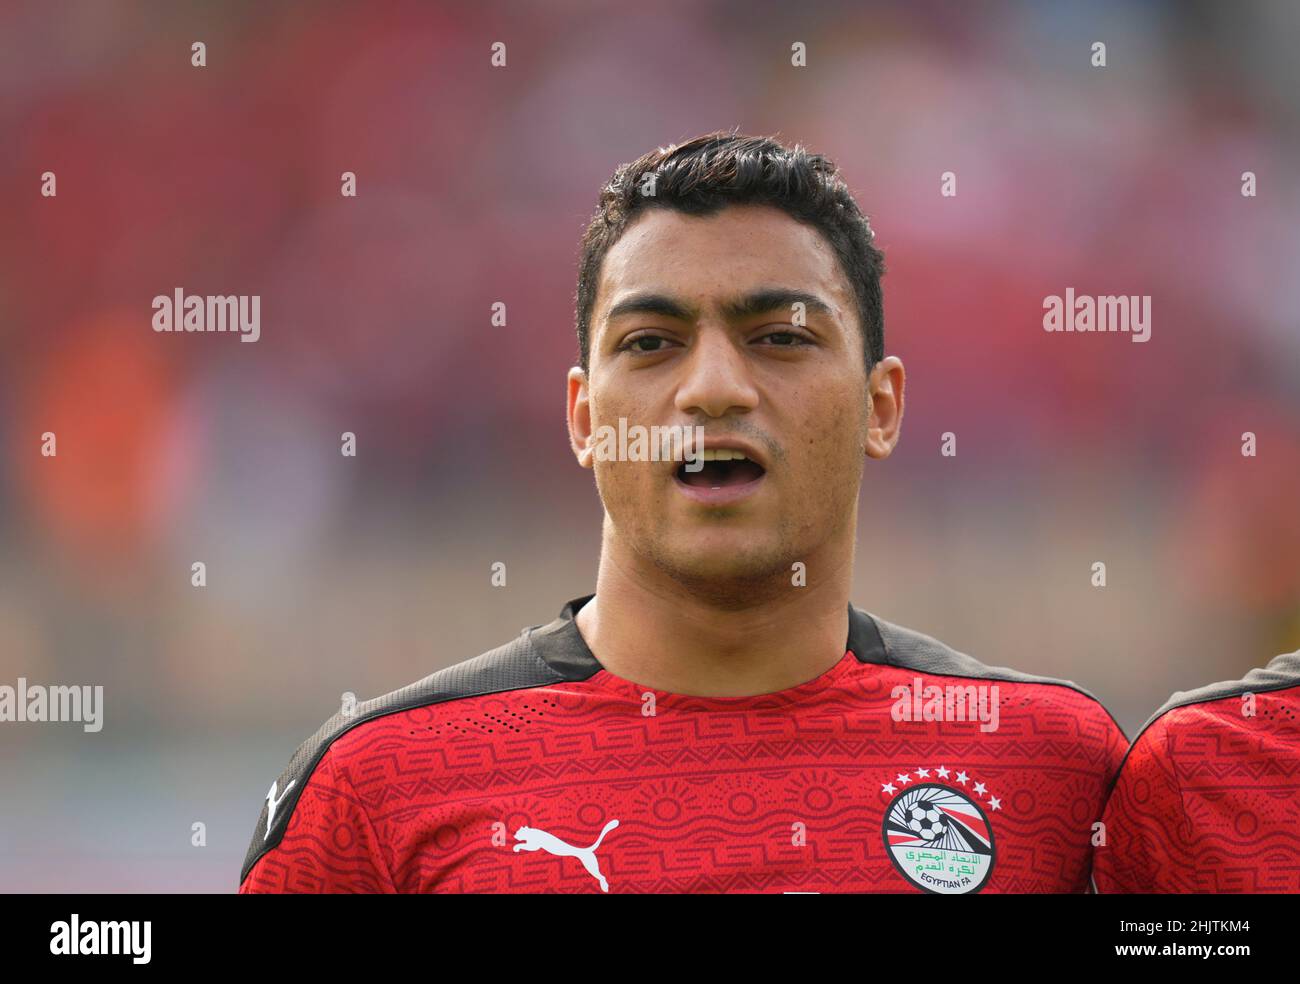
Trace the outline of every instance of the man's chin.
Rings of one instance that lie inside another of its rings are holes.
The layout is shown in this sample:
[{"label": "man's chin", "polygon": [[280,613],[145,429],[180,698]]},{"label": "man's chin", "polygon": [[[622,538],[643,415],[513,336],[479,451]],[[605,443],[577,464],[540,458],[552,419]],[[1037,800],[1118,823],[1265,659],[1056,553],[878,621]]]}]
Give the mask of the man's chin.
[{"label": "man's chin", "polygon": [[752,541],[745,543],[726,537],[702,537],[676,550],[670,550],[655,557],[655,563],[672,578],[695,593],[720,600],[733,598],[749,603],[776,590],[783,591],[791,585],[793,561],[787,562],[783,551],[758,549]]}]

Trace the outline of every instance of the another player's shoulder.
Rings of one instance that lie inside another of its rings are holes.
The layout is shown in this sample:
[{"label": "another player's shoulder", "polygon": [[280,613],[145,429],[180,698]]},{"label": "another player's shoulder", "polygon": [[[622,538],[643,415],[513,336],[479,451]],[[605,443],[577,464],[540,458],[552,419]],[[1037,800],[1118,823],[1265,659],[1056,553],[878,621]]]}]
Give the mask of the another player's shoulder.
[{"label": "another player's shoulder", "polygon": [[1253,669],[1237,680],[1221,681],[1190,690],[1176,692],[1144,722],[1134,746],[1149,752],[1169,745],[1172,741],[1189,737],[1207,737],[1213,733],[1247,730],[1269,721],[1270,715],[1257,713],[1254,707],[1246,714],[1243,709],[1245,699],[1268,695],[1283,699],[1293,696],[1295,704],[1300,704],[1300,651],[1277,655],[1266,666]]},{"label": "another player's shoulder", "polygon": [[[851,606],[851,637],[855,631],[863,638],[862,649],[877,654],[869,660],[925,674],[1007,684],[1033,698],[1035,705],[1041,708],[1056,706],[1073,714],[1093,716],[1124,734],[1105,707],[1092,693],[1070,680],[1027,673],[1007,667],[987,664],[929,635],[894,623]],[[878,634],[879,642],[872,644],[872,632]]]},{"label": "another player's shoulder", "polygon": [[[1170,817],[1181,817],[1183,797],[1214,788],[1216,797],[1228,792],[1239,801],[1256,794],[1267,795],[1260,761],[1274,757],[1281,748],[1293,760],[1297,753],[1295,742],[1285,737],[1293,733],[1300,713],[1300,651],[1277,656],[1264,667],[1253,669],[1237,680],[1222,681],[1172,695],[1139,729],[1116,775],[1108,812],[1125,821],[1163,809]],[[1203,815],[1202,826],[1213,823],[1218,810]]]},{"label": "another player's shoulder", "polygon": [[524,627],[514,639],[481,654],[436,671],[415,682],[384,695],[341,708],[300,745],[269,791],[241,872],[241,882],[261,856],[281,842],[298,801],[314,772],[332,748],[365,743],[368,733],[392,720],[393,716],[437,704],[585,679],[600,668],[578,633],[572,616],[588,598],[571,600],[552,623]]}]

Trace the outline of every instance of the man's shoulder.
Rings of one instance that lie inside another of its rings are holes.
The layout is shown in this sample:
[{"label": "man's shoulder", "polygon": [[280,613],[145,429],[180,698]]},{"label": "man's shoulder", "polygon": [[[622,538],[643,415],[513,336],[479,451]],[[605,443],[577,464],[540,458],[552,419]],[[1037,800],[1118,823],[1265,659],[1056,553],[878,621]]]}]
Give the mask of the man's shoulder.
[{"label": "man's shoulder", "polygon": [[[926,674],[1012,684],[1028,689],[1037,697],[1056,700],[1091,713],[1097,713],[1114,723],[1114,719],[1096,696],[1071,680],[1028,673],[1004,666],[987,664],[927,634],[891,622],[854,607],[855,616],[869,621],[879,635],[879,643],[871,660]],[[869,644],[865,649],[871,653],[872,648]]]},{"label": "man's shoulder", "polygon": [[1134,742],[1135,749],[1140,743],[1145,747],[1168,741],[1172,737],[1190,732],[1202,734],[1247,728],[1259,723],[1256,715],[1242,713],[1242,697],[1293,690],[1300,696],[1300,651],[1277,655],[1266,666],[1253,669],[1237,680],[1220,681],[1186,691],[1177,691],[1146,720]]},{"label": "man's shoulder", "polygon": [[1059,686],[1086,693],[1071,681],[1050,677],[1031,674],[1002,666],[990,665],[930,635],[889,621],[869,613],[863,613],[874,622],[881,636],[883,651],[889,664],[935,674]]},{"label": "man's shoulder", "polygon": [[338,711],[298,748],[293,760],[312,758],[318,760],[327,748],[345,735],[388,716],[437,704],[547,685],[568,678],[543,659],[531,637],[540,626],[528,626],[507,642],[472,657],[434,671],[419,680],[375,698],[357,702]]},{"label": "man's shoulder", "polygon": [[579,640],[567,605],[564,613],[549,624],[524,627],[513,639],[478,655],[433,672],[419,680],[384,695],[341,708],[300,745],[274,784],[263,806],[241,873],[241,882],[261,856],[281,842],[300,796],[323,759],[346,735],[351,741],[364,737],[357,733],[395,715],[442,703],[545,686],[561,681],[586,679],[600,668]]}]

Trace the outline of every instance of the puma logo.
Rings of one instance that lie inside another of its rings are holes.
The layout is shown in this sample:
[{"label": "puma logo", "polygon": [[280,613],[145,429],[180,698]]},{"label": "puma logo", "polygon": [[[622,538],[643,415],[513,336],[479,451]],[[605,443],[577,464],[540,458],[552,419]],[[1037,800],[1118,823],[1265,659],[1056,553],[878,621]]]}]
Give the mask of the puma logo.
[{"label": "puma logo", "polygon": [[595,852],[608,832],[619,826],[618,819],[612,819],[603,828],[593,844],[585,848],[570,845],[554,835],[537,828],[522,826],[515,831],[514,838],[520,842],[513,846],[513,851],[517,852],[522,850],[535,851],[542,849],[555,856],[573,856],[580,859],[587,872],[597,879],[603,892],[608,892],[608,882],[600,871]]},{"label": "puma logo", "polygon": [[268,838],[274,823],[275,811],[293,786],[296,784],[296,780],[290,782],[286,787],[283,793],[277,798],[278,778],[272,785],[267,795],[267,801],[268,807],[266,831],[264,840]]}]

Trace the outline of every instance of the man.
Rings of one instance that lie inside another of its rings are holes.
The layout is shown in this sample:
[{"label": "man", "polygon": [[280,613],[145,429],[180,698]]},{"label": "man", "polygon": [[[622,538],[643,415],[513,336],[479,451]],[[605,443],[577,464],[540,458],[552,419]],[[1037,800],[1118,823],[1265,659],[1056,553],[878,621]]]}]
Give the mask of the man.
[{"label": "man", "polygon": [[1279,654],[1265,668],[1252,670],[1240,681],[1217,683],[1193,691],[1175,693],[1145,725],[1127,754],[1104,814],[1106,842],[1096,848],[1093,871],[1096,890],[1105,893],[1300,893],[1300,653]]},{"label": "man", "polygon": [[[1096,700],[1072,684],[995,668],[850,605],[859,487],[866,458],[884,460],[896,445],[903,411],[904,366],[884,353],[879,254],[870,227],[829,160],[770,140],[716,132],[618,168],[584,237],[577,296],[580,363],[568,375],[568,425],[575,456],[593,474],[606,513],[595,594],[569,601],[557,618],[495,649],[331,720],[300,748],[269,794],[241,875],[241,891],[656,892],[1079,892],[1087,889],[1091,830],[1125,746],[1123,734]],[[609,453],[609,434],[652,426],[703,434],[702,452],[666,461]],[[870,563],[887,572],[890,558],[868,551]]]}]

